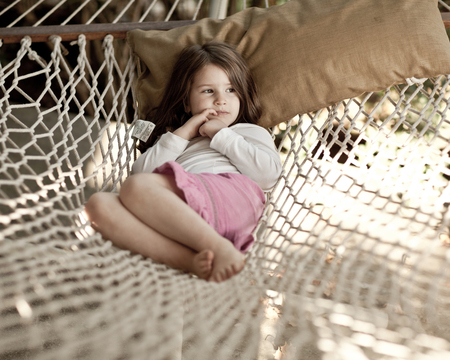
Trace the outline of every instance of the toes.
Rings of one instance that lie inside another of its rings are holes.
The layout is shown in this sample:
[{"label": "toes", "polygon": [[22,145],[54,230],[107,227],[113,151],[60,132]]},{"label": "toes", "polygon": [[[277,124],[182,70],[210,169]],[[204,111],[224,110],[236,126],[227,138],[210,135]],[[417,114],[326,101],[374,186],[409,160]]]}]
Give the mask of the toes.
[{"label": "toes", "polygon": [[222,282],[222,279],[220,271],[219,273],[218,273],[211,275],[211,276],[208,281],[216,282],[218,283]]},{"label": "toes", "polygon": [[237,257],[237,256],[233,254],[229,258],[225,257],[214,257],[214,260],[210,262],[211,266],[211,273],[207,281],[222,282],[232,277],[240,272],[244,268],[245,264],[245,259]]},{"label": "toes", "polygon": [[199,260],[203,261],[201,262],[209,263],[211,264],[213,260],[214,256],[213,252],[209,251],[210,250],[205,250],[199,254]]},{"label": "toes", "polygon": [[194,273],[201,278],[207,280],[205,279],[210,279],[213,266],[214,253],[212,251],[208,250],[204,250],[196,255],[194,259]]},{"label": "toes", "polygon": [[235,270],[233,264],[230,269],[230,267],[225,268],[212,276],[211,276],[210,280],[212,277],[212,281],[218,282],[222,282],[230,278],[238,272],[236,271]]},{"label": "toes", "polygon": [[212,264],[210,262],[202,264],[201,269],[202,271],[207,272],[208,272],[212,270]]},{"label": "toes", "polygon": [[237,267],[235,264],[232,264],[231,266],[233,274],[236,274],[238,272]]}]

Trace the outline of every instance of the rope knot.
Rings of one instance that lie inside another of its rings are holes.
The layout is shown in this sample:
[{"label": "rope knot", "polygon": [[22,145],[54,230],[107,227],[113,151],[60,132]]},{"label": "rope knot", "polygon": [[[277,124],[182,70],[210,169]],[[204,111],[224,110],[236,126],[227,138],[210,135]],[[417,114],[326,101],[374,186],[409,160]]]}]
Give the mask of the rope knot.
[{"label": "rope knot", "polygon": [[78,44],[79,46],[84,48],[84,47],[86,43],[86,36],[84,34],[80,34],[78,37]]},{"label": "rope knot", "polygon": [[113,42],[114,38],[111,34],[107,34],[109,35],[106,35],[103,41],[103,48],[105,48],[111,46]]},{"label": "rope knot", "polygon": [[20,42],[22,46],[27,46],[31,45],[32,41],[30,36],[24,36],[21,40]]}]

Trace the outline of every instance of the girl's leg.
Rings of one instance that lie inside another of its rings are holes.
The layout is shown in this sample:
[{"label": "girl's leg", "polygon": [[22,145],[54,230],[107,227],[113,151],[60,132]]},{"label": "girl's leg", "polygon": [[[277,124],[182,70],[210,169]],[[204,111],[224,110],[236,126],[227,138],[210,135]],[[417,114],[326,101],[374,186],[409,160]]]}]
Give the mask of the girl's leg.
[{"label": "girl's leg", "polygon": [[177,187],[173,176],[141,173],[129,177],[122,187],[119,196],[124,206],[139,219],[151,228],[169,238],[192,249],[197,252],[201,252],[205,250],[210,250],[214,253],[213,267],[210,280],[219,281],[225,280],[242,270],[245,262],[244,257],[233,245],[230,241],[221,236],[197,213],[185,203],[183,194]]},{"label": "girl's leg", "polygon": [[[206,250],[210,250],[214,257],[210,280],[222,281],[241,271],[244,265],[244,256],[226,239],[222,237],[192,209],[185,203],[182,192],[177,188],[173,176],[157,174],[139,174],[129,177],[123,185],[119,196],[121,205],[141,222],[153,231],[190,249],[201,254]],[[137,252],[142,253],[141,249],[145,247],[147,256],[175,267],[170,261],[180,262],[183,256],[178,257],[174,260],[172,255],[164,246],[160,246],[160,242],[154,242],[152,237],[144,237],[134,245]],[[143,245],[143,241],[149,241],[149,245]],[[126,233],[124,239],[128,238]]]},{"label": "girl's leg", "polygon": [[201,278],[206,279],[210,277],[212,268],[213,252],[208,250],[198,253],[170,239],[155,231],[143,223],[124,207],[117,194],[102,192],[92,195],[86,205],[85,209],[94,229],[100,232],[105,239],[109,239],[118,247],[138,253],[174,268],[180,269],[194,274]]}]

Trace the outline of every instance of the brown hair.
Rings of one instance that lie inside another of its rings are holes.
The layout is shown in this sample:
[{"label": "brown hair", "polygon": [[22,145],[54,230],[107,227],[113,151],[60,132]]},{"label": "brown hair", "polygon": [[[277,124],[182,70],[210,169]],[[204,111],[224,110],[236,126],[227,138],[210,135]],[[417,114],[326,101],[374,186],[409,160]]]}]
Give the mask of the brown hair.
[{"label": "brown hair", "polygon": [[262,111],[255,83],[248,67],[242,56],[232,47],[225,43],[213,41],[202,45],[195,45],[184,49],[175,65],[170,79],[165,91],[160,105],[152,110],[147,120],[153,120],[156,126],[147,142],[140,142],[137,148],[143,153],[154,144],[157,138],[168,131],[173,131],[180,127],[190,118],[185,111],[195,74],[206,65],[212,64],[221,68],[228,76],[240,100],[240,109],[236,120],[232,125],[238,123],[251,123],[256,124],[261,116]]}]

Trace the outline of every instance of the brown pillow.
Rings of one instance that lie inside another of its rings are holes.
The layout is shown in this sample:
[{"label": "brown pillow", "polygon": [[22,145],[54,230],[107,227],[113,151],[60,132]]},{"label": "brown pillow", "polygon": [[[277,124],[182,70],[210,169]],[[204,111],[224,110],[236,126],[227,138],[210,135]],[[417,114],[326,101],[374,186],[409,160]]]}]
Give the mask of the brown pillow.
[{"label": "brown pillow", "polygon": [[136,92],[140,117],[145,118],[149,111],[159,104],[161,95],[180,51],[187,45],[201,44],[214,39],[234,45],[247,61],[257,83],[263,107],[263,114],[259,125],[269,127],[289,119],[297,114],[314,111],[368,91],[377,91],[399,83],[405,83],[405,79],[413,77],[424,78],[450,73],[450,44],[435,0],[292,0],[286,4],[265,9],[251,8],[235,14],[223,20],[203,19],[192,25],[165,31],[150,31],[134,30],[128,33],[128,41],[133,51],[141,60],[142,71],[137,82]]}]

